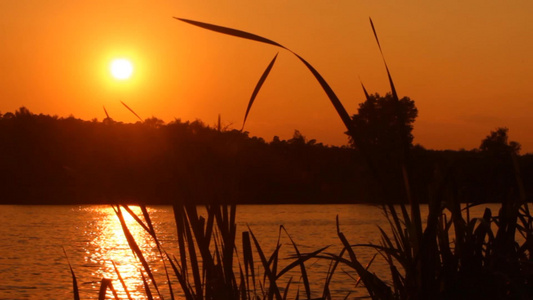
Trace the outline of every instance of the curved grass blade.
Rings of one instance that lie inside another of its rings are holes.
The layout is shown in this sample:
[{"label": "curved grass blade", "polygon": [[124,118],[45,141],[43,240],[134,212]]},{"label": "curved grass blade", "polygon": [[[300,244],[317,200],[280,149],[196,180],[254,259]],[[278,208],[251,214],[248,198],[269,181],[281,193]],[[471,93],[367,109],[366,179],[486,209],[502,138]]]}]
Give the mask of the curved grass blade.
[{"label": "curved grass blade", "polygon": [[79,293],[78,285],[77,284],[77,280],[75,274],[71,265],[68,257],[64,248],[65,247],[62,247],[70,269],[73,281],[73,288],[74,300],[80,300]]},{"label": "curved grass blade", "polygon": [[316,69],[303,58],[297,54],[291,51],[296,57],[302,61],[315,77],[327,95],[347,129],[349,132],[353,132],[351,119],[348,113],[337,96],[329,85]]},{"label": "curved grass blade", "polygon": [[114,267],[115,271],[116,272],[120,282],[123,287],[124,290],[129,300],[133,300],[122,277],[114,261],[111,261]]},{"label": "curved grass blade", "polygon": [[373,22],[371,18],[369,18],[372,29],[382,57],[383,61],[385,65],[386,71],[389,79],[390,87],[391,85],[391,90],[393,97],[396,101],[400,101],[399,100],[391,75],[382,50]]},{"label": "curved grass blade", "polygon": [[287,48],[276,42],[266,38],[250,33],[243,31],[221,26],[200,22],[181,18],[175,17],[173,18],[202,28],[221,33],[242,38],[264,43],[280,47],[288,50]]},{"label": "curved grass blade", "polygon": [[299,265],[302,265],[303,263],[311,258],[316,257],[322,252],[328,248],[330,247],[328,246],[327,246],[310,253],[304,254],[297,254],[297,260],[291,263],[281,270],[276,276],[277,279],[295,267]]},{"label": "curved grass blade", "polygon": [[124,103],[125,102],[119,101],[131,112],[142,122],[144,122],[144,120],[128,106]]},{"label": "curved grass blade", "polygon": [[321,75],[307,61],[291,50],[272,40],[253,34],[243,31],[216,25],[199,22],[175,17],[176,19],[202,28],[225,34],[233,36],[256,41],[280,47],[290,52],[296,56],[302,61],[313,74],[320,84],[334,106],[341,119],[349,131],[352,132],[352,127],[349,115],[336,95]]},{"label": "curved grass blade", "polygon": [[252,105],[260,89],[265,81],[271,70],[275,62],[278,55],[277,53],[275,56],[267,67],[265,71],[263,73],[255,87],[249,102],[245,115],[243,123],[241,130],[241,132],[244,128],[246,120]]}]

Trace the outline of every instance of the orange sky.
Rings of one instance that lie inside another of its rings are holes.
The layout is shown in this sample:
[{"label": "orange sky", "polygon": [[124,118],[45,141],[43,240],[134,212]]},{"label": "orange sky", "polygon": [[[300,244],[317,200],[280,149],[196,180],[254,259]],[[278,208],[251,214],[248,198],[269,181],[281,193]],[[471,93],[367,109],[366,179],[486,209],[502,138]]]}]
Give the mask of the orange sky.
[{"label": "orange sky", "polygon": [[[302,0],[280,1],[108,1],[92,0],[66,1],[54,0],[40,1],[0,1],[0,112],[4,113],[25,106],[32,112],[89,119],[105,117],[102,105],[116,121],[135,122],[136,118],[120,104],[122,100],[144,118],[155,116],[168,122],[176,118],[187,120],[199,119],[214,125],[220,112],[224,124],[240,128],[248,100],[258,79],[278,50],[280,55],[249,116],[246,130],[269,141],[276,135],[286,139],[297,129],[306,136],[328,144],[346,145],[343,125],[325,94],[305,66],[289,53],[270,46],[211,32],[174,20],[174,16],[246,30],[279,42],[305,58],[323,75],[351,114],[364,97],[360,84],[361,79],[370,92],[388,93],[387,77],[368,20],[372,16],[399,95],[413,98],[419,110],[414,132],[415,142],[432,149],[473,149],[493,129],[504,126],[510,128],[510,137],[523,145],[522,153],[533,152],[533,24],[533,2],[528,0],[516,1],[306,1]],[[123,82],[113,81],[107,69],[111,59],[118,56],[131,58],[136,68],[133,79]]]}]

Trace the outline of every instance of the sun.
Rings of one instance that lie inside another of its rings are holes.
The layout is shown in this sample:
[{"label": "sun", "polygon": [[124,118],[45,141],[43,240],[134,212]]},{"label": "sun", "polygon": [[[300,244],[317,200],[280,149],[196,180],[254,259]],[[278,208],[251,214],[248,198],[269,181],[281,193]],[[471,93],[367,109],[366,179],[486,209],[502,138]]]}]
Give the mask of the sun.
[{"label": "sun", "polygon": [[119,59],[115,59],[111,61],[110,67],[110,71],[113,77],[118,80],[126,80],[130,78],[132,76],[133,72],[133,64],[128,59],[120,58]]}]

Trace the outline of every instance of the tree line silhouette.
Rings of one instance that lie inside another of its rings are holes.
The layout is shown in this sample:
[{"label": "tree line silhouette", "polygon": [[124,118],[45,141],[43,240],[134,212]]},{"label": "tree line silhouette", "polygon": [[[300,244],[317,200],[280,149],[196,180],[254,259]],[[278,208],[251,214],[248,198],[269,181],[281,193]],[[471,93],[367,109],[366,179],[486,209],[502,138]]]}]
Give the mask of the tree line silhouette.
[{"label": "tree line silhouette", "polygon": [[[167,124],[154,117],[132,124],[116,122],[111,119],[85,121],[71,117],[65,118],[33,113],[23,107],[13,113],[0,114],[0,204],[47,204],[110,203],[119,202],[157,204],[180,202],[199,203],[334,203],[377,202],[372,187],[376,185],[358,150],[348,146],[342,147],[328,146],[307,139],[297,129],[292,138],[285,141],[275,136],[270,143],[241,131],[206,125],[202,121],[184,122],[178,119]],[[511,160],[503,154],[502,144],[519,151],[519,143],[507,143],[507,130],[501,128],[485,138],[480,149],[457,151],[428,150],[418,145],[411,148],[414,192],[427,199],[428,190],[434,188],[438,182],[445,182],[456,195],[467,202],[497,201],[517,191],[515,169]],[[519,173],[527,184],[533,179],[533,155],[518,156]],[[390,161],[378,159],[379,168],[384,171],[392,167]],[[532,194],[531,185],[525,186],[528,197]],[[392,181],[401,179],[392,177],[386,179]],[[388,201],[402,201],[391,197]]]}]

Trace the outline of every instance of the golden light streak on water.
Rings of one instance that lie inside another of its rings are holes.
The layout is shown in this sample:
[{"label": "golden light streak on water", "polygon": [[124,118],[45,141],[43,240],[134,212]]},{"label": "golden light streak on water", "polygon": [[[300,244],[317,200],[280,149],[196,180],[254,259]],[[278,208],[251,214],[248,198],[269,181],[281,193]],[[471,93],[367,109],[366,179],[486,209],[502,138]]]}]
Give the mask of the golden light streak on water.
[{"label": "golden light streak on water", "polygon": [[[86,251],[85,262],[88,264],[98,264],[100,267],[94,269],[91,274],[93,278],[105,278],[112,279],[113,285],[120,297],[127,297],[123,287],[113,266],[112,261],[116,264],[118,270],[132,298],[137,299],[145,299],[145,295],[142,278],[140,273],[143,268],[139,260],[135,256],[129,246],[117,215],[111,207],[88,207],[87,209],[100,216],[98,224],[93,228],[93,232],[87,233],[93,238],[88,245],[93,251]],[[137,222],[128,212],[122,209],[126,225],[143,253],[145,259],[149,262],[159,261],[156,244],[153,239]],[[97,295],[100,288],[100,282],[91,282],[91,289],[95,292],[92,294]],[[142,218],[141,208],[137,207],[131,206],[132,211]],[[108,289],[107,296],[112,297],[111,293]]]}]

